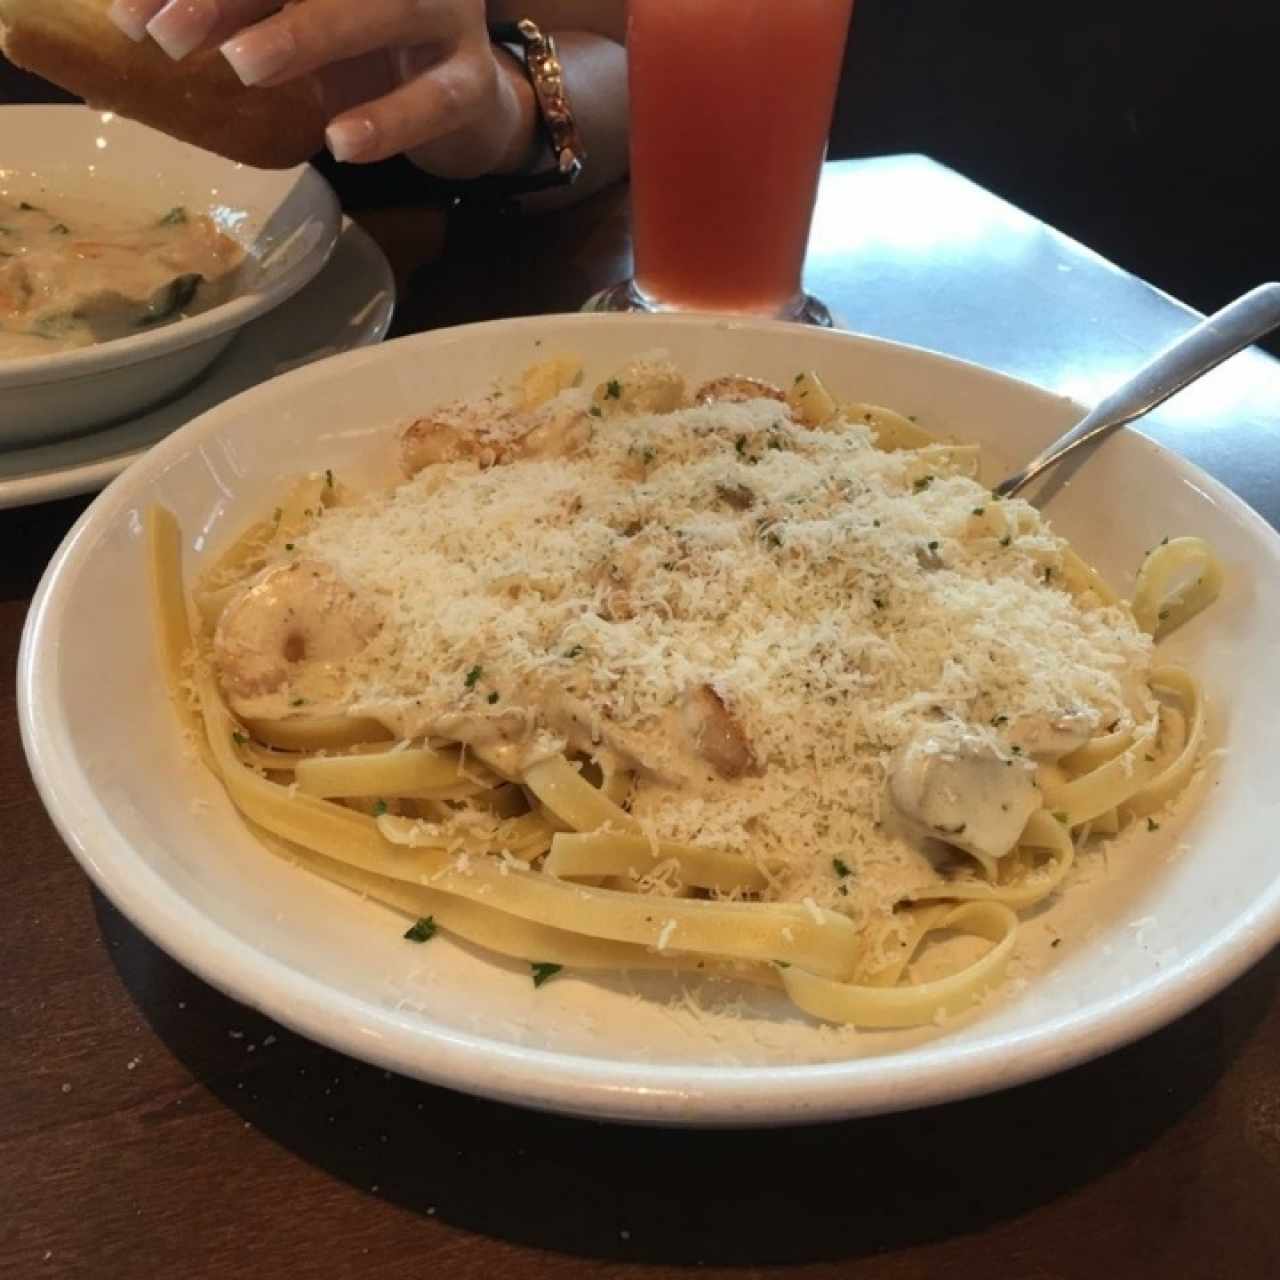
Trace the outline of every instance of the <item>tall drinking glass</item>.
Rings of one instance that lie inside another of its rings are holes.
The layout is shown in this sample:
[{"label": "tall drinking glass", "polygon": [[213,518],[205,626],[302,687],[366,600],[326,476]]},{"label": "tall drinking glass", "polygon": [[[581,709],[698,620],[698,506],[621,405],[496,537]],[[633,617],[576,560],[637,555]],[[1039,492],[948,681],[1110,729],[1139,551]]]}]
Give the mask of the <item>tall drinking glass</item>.
[{"label": "tall drinking glass", "polygon": [[759,314],[830,324],[826,308],[802,292],[801,273],[854,0],[630,0],[628,20],[634,279],[605,291],[586,305],[588,310],[691,310]]}]

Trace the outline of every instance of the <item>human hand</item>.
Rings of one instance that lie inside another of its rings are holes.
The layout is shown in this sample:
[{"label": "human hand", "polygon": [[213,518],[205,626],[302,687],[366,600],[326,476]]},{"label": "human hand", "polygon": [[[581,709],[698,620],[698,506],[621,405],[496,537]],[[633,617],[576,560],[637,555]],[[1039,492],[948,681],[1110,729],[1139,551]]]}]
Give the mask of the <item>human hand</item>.
[{"label": "human hand", "polygon": [[406,151],[424,168],[446,178],[467,178],[490,172],[516,171],[525,165],[534,146],[536,110],[528,84],[516,63],[495,51],[488,38],[484,0],[310,0],[280,8],[279,0],[115,0],[110,17],[134,40],[153,38],[177,60],[198,49],[218,45],[246,85],[274,85],[311,73],[320,81],[331,120],[325,137],[336,159],[368,163]]}]

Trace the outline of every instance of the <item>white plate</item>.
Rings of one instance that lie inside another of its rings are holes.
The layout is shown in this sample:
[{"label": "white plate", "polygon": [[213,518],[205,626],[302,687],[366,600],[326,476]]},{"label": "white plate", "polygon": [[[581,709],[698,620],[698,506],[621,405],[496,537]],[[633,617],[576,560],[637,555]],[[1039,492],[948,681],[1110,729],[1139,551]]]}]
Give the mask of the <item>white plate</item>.
[{"label": "white plate", "polygon": [[247,252],[234,295],[216,308],[118,340],[50,355],[0,360],[0,444],[46,441],[145,409],[196,379],[243,326],[281,304],[314,278],[329,258],[341,228],[337,198],[322,176],[308,165],[285,171],[264,171],[237,164],[120,117],[79,106],[0,106],[0,193],[44,203],[61,197],[95,201],[114,207],[161,213],[179,205],[210,214]]},{"label": "white plate", "polygon": [[317,278],[292,300],[251,324],[197,385],[163,406],[115,426],[55,443],[0,452],[0,510],[100,490],[154,443],[212,407],[283,372],[349,350],[382,342],[391,323],[395,304],[395,282],[389,263],[376,243],[358,225],[347,221],[333,256]]},{"label": "white plate", "polygon": [[[24,743],[43,798],[73,852],[103,891],[155,941],[213,984],[309,1036],[383,1066],[474,1093],[553,1110],[663,1124],[726,1124],[809,1121],[915,1106],[995,1089],[1066,1067],[1150,1031],[1217,991],[1280,939],[1280,883],[1272,854],[1280,804],[1273,773],[1280,750],[1280,674],[1265,661],[1280,623],[1280,538],[1217,483],[1136,433],[1116,437],[1050,504],[1058,526],[1123,589],[1144,551],[1166,533],[1193,532],[1213,539],[1229,569],[1225,597],[1168,646],[1204,678],[1231,753],[1218,778],[1154,836],[1137,835],[1111,857],[1111,877],[1076,887],[1024,930],[1042,966],[1024,986],[948,1027],[880,1034],[816,1026],[770,997],[750,997],[738,1017],[667,1004],[675,989],[663,982],[563,975],[535,992],[525,966],[500,963],[442,938],[423,948],[403,942],[398,917],[285,866],[250,840],[216,783],[185,757],[156,670],[141,538],[141,512],[156,500],[174,508],[186,530],[189,571],[273,501],[287,475],[330,465],[349,478],[388,457],[388,425],[446,397],[477,392],[542,353],[576,350],[598,377],[635,352],[665,345],[694,378],[738,370],[782,380],[801,367],[815,367],[844,395],[893,405],[931,426],[989,446],[995,473],[1044,444],[1079,412],[1070,403],[977,367],[892,343],[790,326],[680,317],[581,316],[522,319],[432,333],[309,367],[227,403],[160,444],[99,498],[67,537],[32,604],[20,659],[19,692]],[[708,987],[701,998],[716,1009],[726,988]],[[1061,933],[1063,945],[1048,949],[1049,927]]]}]

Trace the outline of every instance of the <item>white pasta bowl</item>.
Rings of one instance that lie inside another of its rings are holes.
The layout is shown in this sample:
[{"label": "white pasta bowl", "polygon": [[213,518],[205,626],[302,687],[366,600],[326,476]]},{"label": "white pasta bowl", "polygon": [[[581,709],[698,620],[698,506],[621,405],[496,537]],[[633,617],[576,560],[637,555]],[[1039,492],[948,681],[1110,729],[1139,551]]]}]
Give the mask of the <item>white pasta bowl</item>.
[{"label": "white pasta bowl", "polygon": [[390,1069],[477,1094],[564,1112],[663,1124],[793,1123],[905,1108],[1001,1088],[1070,1066],[1147,1033],[1220,990],[1280,939],[1280,882],[1272,859],[1279,724],[1257,709],[1276,705],[1280,678],[1264,659],[1280,621],[1280,541],[1262,519],[1214,481],[1136,432],[1119,436],[1048,504],[1055,525],[1123,591],[1146,549],[1173,531],[1211,539],[1228,568],[1223,598],[1166,643],[1167,655],[1200,675],[1213,705],[1212,740],[1230,749],[1157,832],[1140,831],[1025,924],[1020,976],[984,1004],[946,1026],[887,1033],[818,1026],[776,997],[707,982],[686,1000],[674,979],[563,974],[535,991],[527,967],[497,960],[442,936],[421,947],[402,940],[404,920],[263,852],[204,767],[185,754],[160,674],[145,567],[142,512],[163,502],[180,518],[189,576],[266,508],[298,470],[334,467],[349,481],[389,478],[392,425],[445,398],[476,393],[545,354],[572,350],[601,378],[638,352],[664,346],[695,379],[734,370],[779,380],[812,366],[844,397],[892,405],[938,430],[985,446],[988,480],[1043,445],[1079,413],[1076,405],[974,366],[897,344],[792,326],[689,317],[574,316],[516,320],[432,333],[306,368],[226,403],[164,441],[111,486],[79,520],[51,564],[30,613],[19,663],[23,741],[42,797],[72,851],[101,890],[153,940],[212,984],[309,1036]]},{"label": "white pasta bowl", "polygon": [[51,440],[120,419],[164,400],[198,378],[244,326],[287,300],[320,272],[337,242],[341,216],[335,195],[321,176],[308,166],[286,171],[264,171],[242,166],[119,117],[78,106],[0,106],[0,193],[23,199],[62,197],[99,202],[124,210],[162,213],[178,205],[209,214],[247,253],[231,298],[212,309],[99,345],[31,357],[0,359],[0,447]]}]

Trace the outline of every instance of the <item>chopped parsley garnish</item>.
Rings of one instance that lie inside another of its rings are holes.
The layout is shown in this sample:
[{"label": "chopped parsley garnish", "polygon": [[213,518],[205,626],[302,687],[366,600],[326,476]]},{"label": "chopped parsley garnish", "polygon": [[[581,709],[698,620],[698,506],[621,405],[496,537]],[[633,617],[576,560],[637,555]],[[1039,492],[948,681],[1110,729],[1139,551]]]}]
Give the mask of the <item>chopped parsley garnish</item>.
[{"label": "chopped parsley garnish", "polygon": [[999,714],[991,718],[990,724],[994,727],[999,727],[1008,723],[1009,717],[1003,714]]},{"label": "chopped parsley garnish", "polygon": [[299,707],[305,704],[305,698],[299,696],[291,699],[290,704],[293,707]]},{"label": "chopped parsley garnish", "polygon": [[1043,576],[1045,583],[1048,583],[1051,579],[1053,572],[1052,566],[1045,566]]},{"label": "chopped parsley garnish", "polygon": [[487,701],[491,705],[496,704],[499,700],[499,693],[496,691],[489,693]]},{"label": "chopped parsley garnish", "polygon": [[605,390],[605,399],[618,399],[621,397],[622,389],[620,382],[616,379],[611,379],[606,383]]},{"label": "chopped parsley garnish", "polygon": [[603,416],[603,412],[599,405],[594,405],[593,403],[589,410],[590,415],[598,418]]},{"label": "chopped parsley garnish", "polygon": [[572,660],[582,655],[586,651],[581,644],[577,644],[565,652],[565,658]]},{"label": "chopped parsley garnish", "polygon": [[1056,820],[1063,825],[1069,825],[1069,814],[1064,811],[1055,811],[1053,815]]},{"label": "chopped parsley garnish", "polygon": [[936,552],[940,545],[939,540],[930,540],[927,545],[929,551]]},{"label": "chopped parsley garnish", "polygon": [[481,666],[477,665],[472,667],[466,675],[464,681],[466,688],[473,689],[480,679],[483,673]]},{"label": "chopped parsley garnish", "polygon": [[790,967],[790,963],[782,960],[775,960],[773,963],[780,969],[786,969]]},{"label": "chopped parsley garnish", "polygon": [[1147,817],[1147,830],[1150,832],[1154,832],[1158,830],[1160,824],[1156,822],[1153,818]]},{"label": "chopped parsley garnish", "polygon": [[186,208],[182,206],[176,206],[168,211],[158,222],[158,226],[175,226],[185,224],[188,220],[188,214]]},{"label": "chopped parsley garnish", "polygon": [[26,201],[20,201],[18,206],[19,211],[30,212],[44,212],[39,207]]},{"label": "chopped parsley garnish", "polygon": [[416,943],[425,943],[435,936],[438,927],[433,917],[420,918],[404,933],[403,938]]},{"label": "chopped parsley garnish", "polygon": [[372,810],[373,816],[378,817],[384,816],[388,811],[388,807],[387,802],[383,799],[378,799],[373,806]]},{"label": "chopped parsley garnish", "polygon": [[1164,621],[1168,619],[1170,611],[1167,609],[1159,611],[1158,616],[1158,621]]},{"label": "chopped parsley garnish", "polygon": [[842,859],[836,857],[832,859],[832,865],[836,875],[842,878],[848,878],[852,873],[849,867]]},{"label": "chopped parsley garnish", "polygon": [[985,506],[979,506],[972,509],[972,514],[975,516],[982,516],[985,511]]},{"label": "chopped parsley garnish", "polygon": [[913,491],[917,493],[921,492],[928,488],[932,483],[934,478],[932,475],[926,475],[916,479],[913,484]]},{"label": "chopped parsley garnish", "polygon": [[1153,754],[1144,754],[1144,760],[1149,763],[1154,762],[1156,758]]},{"label": "chopped parsley garnish", "polygon": [[291,542],[284,544],[284,550],[292,552],[295,548],[295,544]]},{"label": "chopped parsley garnish", "polygon": [[237,746],[245,746],[250,740],[248,736],[238,731],[233,731],[231,735],[233,743]]},{"label": "chopped parsley garnish", "polygon": [[1008,547],[1011,543],[1011,536],[1006,535],[1000,539],[1000,547]]},{"label": "chopped parsley garnish", "polygon": [[735,441],[735,451],[740,456],[745,456],[747,441],[745,435],[739,435]]},{"label": "chopped parsley garnish", "polygon": [[876,609],[881,609],[885,608],[885,603],[883,599],[879,597],[873,597],[873,604]]},{"label": "chopped parsley garnish", "polygon": [[535,988],[540,987],[552,977],[561,971],[563,966],[559,964],[540,962],[531,962],[532,980]]}]

